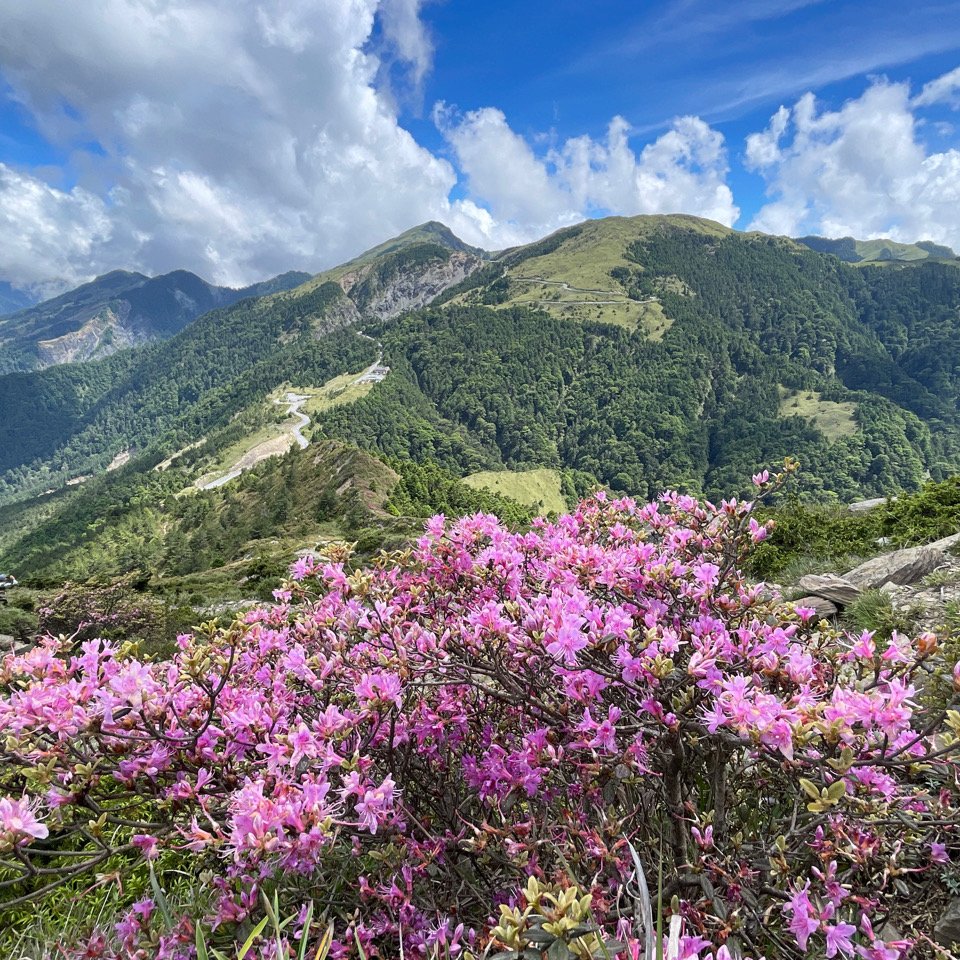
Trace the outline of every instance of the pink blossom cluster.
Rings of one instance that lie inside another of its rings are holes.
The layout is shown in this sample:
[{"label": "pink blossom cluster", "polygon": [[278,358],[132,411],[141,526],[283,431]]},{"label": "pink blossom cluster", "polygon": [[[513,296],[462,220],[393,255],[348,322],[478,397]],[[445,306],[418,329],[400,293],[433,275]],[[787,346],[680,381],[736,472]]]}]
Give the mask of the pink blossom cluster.
[{"label": "pink blossom cluster", "polygon": [[937,643],[897,636],[887,646],[838,632],[743,577],[741,561],[766,532],[747,503],[708,504],[671,492],[647,505],[595,495],[571,514],[512,533],[491,516],[431,520],[414,549],[356,570],[343,550],[299,567],[275,603],[253,610],[225,629],[209,627],[179,638],[175,656],[151,662],[137,659],[112,642],[47,639],[26,654],[4,658],[0,673],[0,897],[21,904],[120,856],[134,872],[146,863],[213,875],[209,898],[164,931],[151,902],[135,905],[116,931],[95,931],[84,944],[64,944],[67,956],[193,956],[192,924],[202,923],[224,938],[247,928],[261,890],[278,890],[294,904],[310,898],[335,924],[333,957],[478,956],[489,944],[499,905],[519,905],[529,876],[590,891],[594,920],[626,943],[622,957],[640,956],[646,933],[626,891],[636,884],[634,853],[652,878],[662,871],[666,912],[682,919],[684,957],[800,955],[896,960],[923,931],[904,928],[903,939],[881,939],[878,920],[909,924],[942,868],[959,854],[957,713],[920,702],[919,687],[937,663]]}]

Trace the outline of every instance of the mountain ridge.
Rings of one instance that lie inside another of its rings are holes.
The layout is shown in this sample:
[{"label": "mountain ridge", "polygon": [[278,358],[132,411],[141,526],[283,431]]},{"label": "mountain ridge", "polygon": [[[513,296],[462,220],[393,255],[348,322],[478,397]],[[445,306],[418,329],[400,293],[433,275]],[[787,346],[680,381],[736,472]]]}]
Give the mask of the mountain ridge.
[{"label": "mountain ridge", "polygon": [[817,236],[803,236],[796,241],[820,253],[830,253],[849,263],[877,264],[882,263],[908,263],[926,260],[938,260],[955,261],[960,259],[950,247],[923,240],[912,243],[904,243],[885,238],[874,238],[862,240],[848,236],[840,238],[829,238]]},{"label": "mountain ridge", "polygon": [[63,294],[0,318],[0,371],[7,372],[43,368],[60,364],[105,357],[125,347],[137,346],[173,335],[201,314],[246,298],[261,296],[298,285],[308,275],[292,271],[251,286],[238,289],[214,286],[188,270],[177,270],[154,277],[131,271],[113,270]]},{"label": "mountain ridge", "polygon": [[[587,220],[528,245],[482,256],[436,222],[419,226],[295,287],[204,314],[167,341],[119,353],[79,371],[69,365],[28,375],[24,381],[0,376],[0,396],[10,416],[0,427],[0,500],[18,499],[104,469],[117,457],[161,441],[168,431],[184,447],[206,430],[287,383],[318,389],[316,358],[328,348],[322,367],[332,377],[373,363],[379,337],[391,376],[349,409],[323,412],[319,428],[379,454],[400,459],[433,458],[457,474],[564,467],[630,493],[683,480],[698,489],[733,489],[763,460],[801,452],[822,476],[823,492],[847,497],[917,486],[925,473],[958,462],[957,379],[952,366],[958,272],[952,266],[924,261],[900,270],[842,264],[789,238],[741,232],[688,215]],[[543,356],[552,367],[559,389],[538,379]],[[513,353],[530,349],[525,364],[517,368]],[[903,449],[893,465],[882,446]],[[501,381],[498,368],[512,371],[514,383]],[[739,446],[726,422],[742,432]],[[363,329],[367,341],[346,334]],[[445,383],[454,369],[461,381]]]}]

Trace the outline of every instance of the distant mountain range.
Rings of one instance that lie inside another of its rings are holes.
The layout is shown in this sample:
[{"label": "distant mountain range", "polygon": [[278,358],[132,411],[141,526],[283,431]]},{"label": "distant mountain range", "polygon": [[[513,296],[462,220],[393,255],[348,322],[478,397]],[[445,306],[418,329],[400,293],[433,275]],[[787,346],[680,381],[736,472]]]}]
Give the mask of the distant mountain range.
[{"label": "distant mountain range", "polygon": [[[678,215],[590,220],[526,245],[492,254],[467,246],[441,224],[427,223],[317,277],[278,277],[276,290],[221,291],[186,273],[153,279],[121,272],[0,322],[0,333],[36,365],[82,357],[79,332],[109,311],[116,332],[86,351],[92,360],[0,375],[0,567],[52,571],[70,560],[77,575],[132,567],[174,571],[201,553],[191,531],[233,529],[237,536],[204,557],[203,564],[227,563],[261,549],[250,545],[293,531],[282,494],[296,480],[323,492],[310,523],[349,515],[349,537],[405,509],[468,503],[460,479],[536,506],[574,497],[597,484],[645,498],[671,485],[712,496],[750,494],[750,473],[792,454],[803,465],[796,491],[805,498],[849,500],[916,488],[926,479],[960,471],[960,262],[931,245],[913,245],[927,256],[853,263],[789,238],[737,232],[712,221]],[[320,439],[364,452],[364,475],[378,490],[376,501],[350,495],[357,481],[315,452]],[[310,444],[269,462],[294,442],[284,419],[288,394],[299,396]],[[219,478],[224,485],[204,491],[201,478]],[[63,336],[74,348],[46,353]],[[143,346],[118,350],[122,335]],[[404,495],[390,491],[407,476]]]},{"label": "distant mountain range", "polygon": [[[310,278],[309,274],[294,271],[242,289],[213,286],[192,273],[183,270],[152,278],[139,273],[117,270],[37,305],[28,306],[0,319],[0,372],[35,369],[66,363],[102,358],[121,349],[172,336],[197,317],[217,307],[291,288]],[[7,300],[12,303],[19,292],[11,289]],[[6,287],[0,286],[1,297]]]},{"label": "distant mountain range", "polygon": [[15,287],[7,281],[0,281],[0,318],[7,315],[31,306],[38,302],[39,298],[33,296],[29,293]]},{"label": "distant mountain range", "polygon": [[887,239],[857,240],[851,237],[835,239],[813,236],[799,238],[799,242],[818,252],[832,254],[849,263],[859,263],[878,264],[890,262],[911,262],[923,260],[958,260],[957,255],[951,248],[928,241],[920,241],[912,244],[902,243]]}]

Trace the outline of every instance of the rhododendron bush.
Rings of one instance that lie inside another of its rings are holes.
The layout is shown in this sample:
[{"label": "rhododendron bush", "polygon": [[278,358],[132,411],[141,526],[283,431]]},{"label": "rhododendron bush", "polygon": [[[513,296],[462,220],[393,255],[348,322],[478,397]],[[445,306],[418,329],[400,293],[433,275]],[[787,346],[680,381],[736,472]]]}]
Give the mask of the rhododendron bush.
[{"label": "rhododendron bush", "polygon": [[[674,957],[847,956],[895,960],[928,932],[913,922],[960,846],[956,747],[960,714],[924,704],[918,690],[937,659],[937,638],[846,636],[745,579],[739,571],[746,552],[767,533],[744,503],[706,504],[672,493],[649,505],[595,496],[570,515],[514,534],[490,516],[432,520],[415,548],[352,571],[344,547],[320,561],[300,560],[276,603],[251,611],[225,630],[209,626],[179,638],[176,656],[152,663],[116,642],[48,638],[24,656],[6,656],[1,669],[0,896],[8,910],[88,884],[107,870],[154,871],[155,885],[122,919],[61,948],[66,956],[193,957],[197,924],[216,942],[244,938],[259,917],[264,892],[292,910],[310,901],[322,924],[291,923],[285,939],[258,938],[253,952],[275,958],[333,925],[332,957],[459,957],[504,952],[512,956],[647,956],[654,936],[640,888],[646,875]],[[205,897],[173,913],[161,896],[170,866],[204,880]]]}]

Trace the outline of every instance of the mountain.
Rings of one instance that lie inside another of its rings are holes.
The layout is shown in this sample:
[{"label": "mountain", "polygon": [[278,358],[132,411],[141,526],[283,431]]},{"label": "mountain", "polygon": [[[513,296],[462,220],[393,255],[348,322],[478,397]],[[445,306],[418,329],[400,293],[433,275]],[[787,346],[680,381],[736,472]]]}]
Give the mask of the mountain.
[{"label": "mountain", "polygon": [[0,281],[0,318],[31,306],[37,303],[37,299],[29,293],[13,286],[7,281]]},{"label": "mountain", "polygon": [[488,254],[461,241],[443,224],[432,221],[411,229],[339,266],[319,274],[303,286],[306,292],[328,282],[337,283],[364,314],[389,319],[405,311],[425,306],[446,289],[462,281],[480,268]]},{"label": "mountain", "polygon": [[[288,381],[320,386],[334,375],[363,368],[377,358],[373,342],[342,330],[368,320],[392,315],[408,293],[414,302],[433,298],[436,292],[480,266],[479,256],[459,250],[460,242],[437,233],[427,225],[381,247],[382,254],[358,258],[336,283],[322,275],[294,288],[258,298],[248,298],[203,314],[170,339],[114,353],[101,361],[0,375],[0,502],[62,486],[67,481],[103,471],[116,459],[167,437],[192,442]],[[128,275],[109,275],[103,282],[118,286],[138,283]],[[424,230],[450,245],[422,239]]]},{"label": "mountain", "polygon": [[[55,569],[57,556],[80,556],[92,530],[102,557],[132,556],[131,529],[163,540],[178,524],[145,519],[170,517],[169,496],[192,502],[204,486],[229,504],[247,472],[294,471],[322,439],[361,451],[401,477],[415,470],[507,494],[532,505],[573,498],[597,483],[643,498],[671,485],[712,496],[749,495],[751,473],[791,454],[803,465],[794,491],[804,500],[848,500],[909,490],[960,470],[960,269],[936,258],[903,263],[901,269],[843,262],[787,238],[740,232],[687,215],[589,220],[527,245],[489,255],[467,247],[435,224],[425,225],[290,290],[216,309],[195,320],[173,337],[96,361],[0,377],[0,501],[18,514],[33,568]],[[387,497],[403,515],[411,502],[441,504],[452,486],[411,479],[411,493]],[[15,569],[28,555],[20,533],[9,533],[0,546],[0,562]],[[182,466],[158,489],[153,467],[172,458]],[[285,521],[267,518],[255,532],[283,538]],[[93,496],[99,520],[76,524],[83,503]],[[269,460],[295,444],[300,430],[308,449]],[[248,503],[233,522],[247,530]],[[47,509],[46,490],[62,507]]]},{"label": "mountain", "polygon": [[291,288],[310,278],[308,274],[293,272],[241,289],[217,287],[186,271],[178,271],[152,278],[139,273],[117,270],[59,296],[0,319],[0,372],[39,369],[60,364],[102,358],[125,347],[136,346],[173,335],[197,317],[217,307]]},{"label": "mountain", "polygon": [[832,254],[849,263],[911,262],[929,259],[955,261],[960,259],[951,248],[928,241],[921,241],[911,244],[902,243],[887,239],[857,240],[851,237],[832,239],[814,236],[798,238],[798,242],[818,252]]},{"label": "mountain", "polygon": [[860,492],[915,488],[928,472],[940,475],[958,463],[958,357],[960,273],[951,265],[928,261],[894,273],[874,266],[853,268],[788,239],[741,233],[692,217],[636,217],[588,221],[524,247],[506,251],[438,298],[432,309],[380,328],[386,357],[397,375],[350,409],[323,415],[321,428],[394,457],[431,457],[464,474],[481,469],[519,470],[538,465],[577,471],[622,491],[646,495],[676,483],[714,495],[748,492],[751,469],[792,453],[807,467],[800,483],[807,495],[853,498]]}]

